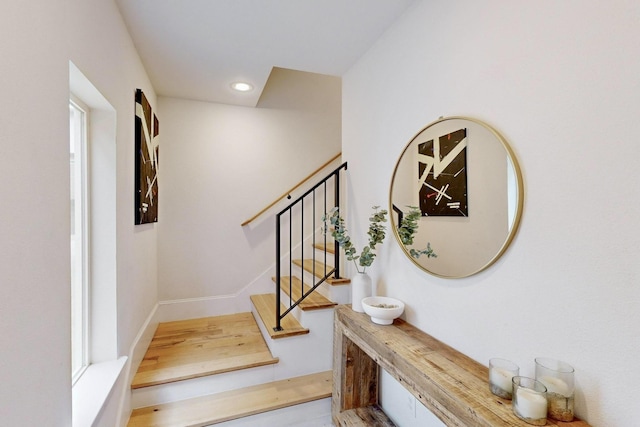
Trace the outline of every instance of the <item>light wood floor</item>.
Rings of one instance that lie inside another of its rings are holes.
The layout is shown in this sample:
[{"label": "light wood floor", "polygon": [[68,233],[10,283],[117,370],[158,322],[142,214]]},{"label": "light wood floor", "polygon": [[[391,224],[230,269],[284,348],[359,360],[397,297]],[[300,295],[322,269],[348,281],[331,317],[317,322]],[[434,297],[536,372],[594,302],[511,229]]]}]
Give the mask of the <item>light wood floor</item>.
[{"label": "light wood floor", "polygon": [[163,323],[159,326],[132,383],[132,388],[139,388],[252,367],[277,363],[279,359],[272,356],[251,313],[247,312],[229,315]]}]

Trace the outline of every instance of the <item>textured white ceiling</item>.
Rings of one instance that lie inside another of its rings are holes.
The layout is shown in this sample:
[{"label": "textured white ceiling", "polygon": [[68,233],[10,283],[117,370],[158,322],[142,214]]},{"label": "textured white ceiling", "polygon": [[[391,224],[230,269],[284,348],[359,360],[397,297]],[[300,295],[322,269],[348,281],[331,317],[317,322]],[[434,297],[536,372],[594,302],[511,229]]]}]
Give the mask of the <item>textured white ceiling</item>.
[{"label": "textured white ceiling", "polygon": [[[167,96],[238,105],[255,106],[272,68],[277,67],[337,76],[341,76],[383,33],[415,0],[116,0],[157,94]],[[230,90],[230,83],[239,80],[250,82],[257,89],[245,95]]]}]

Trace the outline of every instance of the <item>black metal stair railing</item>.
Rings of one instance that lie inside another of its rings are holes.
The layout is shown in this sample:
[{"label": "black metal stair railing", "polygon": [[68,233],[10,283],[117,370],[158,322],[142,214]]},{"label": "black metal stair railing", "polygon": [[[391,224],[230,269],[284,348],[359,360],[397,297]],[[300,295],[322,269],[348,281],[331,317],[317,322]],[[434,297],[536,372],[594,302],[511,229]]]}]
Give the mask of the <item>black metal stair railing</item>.
[{"label": "black metal stair railing", "polygon": [[[322,218],[333,206],[340,207],[340,181],[341,173],[347,169],[347,163],[345,162],[304,193],[276,215],[276,265],[275,269],[276,295],[276,331],[282,331],[281,320],[330,277],[340,278],[339,248],[338,243],[334,241],[333,267],[328,267],[327,234],[323,232],[319,238],[323,239],[324,249],[321,256],[324,267],[322,272],[316,272],[316,250],[311,248],[311,272],[315,282],[305,291],[304,279],[305,241],[311,239],[311,247],[315,248],[318,236],[318,230],[325,228]],[[293,254],[297,249],[300,259],[300,298],[293,300],[293,277],[294,265]],[[282,310],[281,305],[281,280],[288,275],[289,296],[288,307]],[[283,257],[288,268],[288,272],[283,273]],[[330,206],[329,198],[334,198]],[[289,240],[283,246],[283,240]]]}]

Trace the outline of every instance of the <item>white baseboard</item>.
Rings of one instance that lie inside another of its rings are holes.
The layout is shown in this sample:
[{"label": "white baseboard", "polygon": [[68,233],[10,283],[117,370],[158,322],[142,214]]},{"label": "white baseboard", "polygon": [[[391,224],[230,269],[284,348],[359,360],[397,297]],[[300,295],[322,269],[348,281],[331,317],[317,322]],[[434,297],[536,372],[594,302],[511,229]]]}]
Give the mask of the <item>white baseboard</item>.
[{"label": "white baseboard", "polygon": [[134,340],[130,349],[127,363],[125,367],[125,381],[123,382],[121,395],[117,418],[121,427],[126,427],[132,410],[131,401],[131,386],[132,380],[151,342],[156,329],[159,322],[158,317],[159,306],[157,303],[147,318]]},{"label": "white baseboard", "polygon": [[272,269],[269,269],[238,292],[234,294],[161,301],[159,302],[158,317],[159,322],[164,322],[213,316],[232,314],[251,311],[251,305],[250,296],[256,294],[273,293],[275,290],[275,284],[271,278],[273,274]]}]

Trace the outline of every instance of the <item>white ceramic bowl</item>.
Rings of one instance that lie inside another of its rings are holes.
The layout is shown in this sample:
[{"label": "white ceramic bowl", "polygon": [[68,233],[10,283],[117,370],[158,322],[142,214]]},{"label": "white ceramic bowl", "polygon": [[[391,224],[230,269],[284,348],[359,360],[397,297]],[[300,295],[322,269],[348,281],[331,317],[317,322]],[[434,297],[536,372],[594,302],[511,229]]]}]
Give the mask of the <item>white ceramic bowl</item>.
[{"label": "white ceramic bowl", "polygon": [[362,301],[362,305],[365,313],[371,317],[372,322],[382,325],[388,325],[392,324],[394,319],[400,316],[404,310],[404,303],[399,300],[390,297],[374,296],[365,298]]}]

